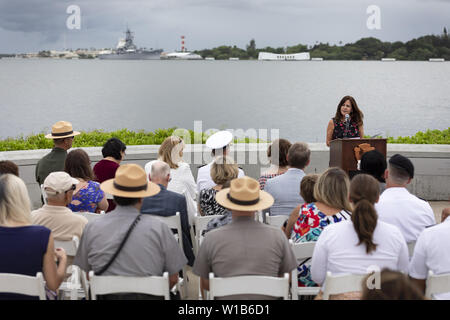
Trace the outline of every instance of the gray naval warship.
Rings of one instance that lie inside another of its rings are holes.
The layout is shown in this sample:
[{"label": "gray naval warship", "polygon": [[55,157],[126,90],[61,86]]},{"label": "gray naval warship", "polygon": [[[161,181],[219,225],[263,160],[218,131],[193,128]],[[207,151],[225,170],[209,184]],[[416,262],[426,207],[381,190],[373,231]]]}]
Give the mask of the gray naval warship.
[{"label": "gray naval warship", "polygon": [[160,55],[163,50],[161,49],[149,49],[151,50],[143,49],[138,49],[133,42],[134,37],[132,32],[127,28],[125,33],[126,35],[125,39],[120,39],[117,46],[115,50],[109,50],[100,52],[98,56],[99,59],[120,60],[151,60],[160,59]]}]

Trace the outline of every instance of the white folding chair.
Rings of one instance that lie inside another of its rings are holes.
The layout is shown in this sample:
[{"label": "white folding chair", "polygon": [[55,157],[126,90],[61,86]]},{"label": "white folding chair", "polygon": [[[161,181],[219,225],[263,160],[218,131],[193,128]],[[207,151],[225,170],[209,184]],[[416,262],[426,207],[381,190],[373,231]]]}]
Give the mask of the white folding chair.
[{"label": "white folding chair", "polygon": [[[85,291],[81,281],[82,272],[77,265],[71,265],[67,267],[67,273],[70,273],[71,275],[68,279],[61,284],[59,288],[59,294],[61,298],[65,298],[68,294],[71,300],[76,300],[80,297],[87,296],[87,291]],[[54,240],[55,248],[63,248],[65,251],[67,256],[75,256],[78,248],[79,243],[79,239],[77,236],[73,236],[72,240],[63,241],[59,240]]]},{"label": "white folding chair", "polygon": [[430,270],[429,269],[428,277],[426,281],[426,289],[425,296],[428,298],[432,299],[434,295],[443,293],[447,293],[450,292],[450,273],[444,274],[436,275]]},{"label": "white folding chair", "polygon": [[289,217],[284,215],[280,215],[270,216],[269,212],[266,212],[265,214],[266,220],[265,218],[265,223],[269,225],[275,226],[280,228],[282,227],[284,223]]},{"label": "white folding chair", "polygon": [[[161,221],[166,224],[169,228],[177,230],[177,234],[175,238],[176,238],[181,248],[184,253],[183,244],[183,238],[182,233],[180,213],[176,211],[176,214],[172,216],[163,216],[153,215],[151,216]],[[181,294],[182,298],[187,297],[187,269],[185,265],[183,268],[183,275],[184,279],[180,277],[178,282],[177,287]]]},{"label": "white folding chair", "polygon": [[136,277],[114,276],[96,276],[93,271],[89,271],[89,278],[92,300],[96,300],[98,295],[121,293],[138,293],[159,296],[163,296],[165,300],[170,300],[169,281],[169,277],[168,272],[164,272],[163,276]]},{"label": "white folding chair", "polygon": [[410,259],[413,256],[414,250],[416,243],[416,241],[414,241],[407,243],[407,245]]},{"label": "white folding chair", "polygon": [[7,293],[22,294],[30,296],[35,296],[39,297],[39,300],[46,300],[45,285],[43,275],[41,272],[38,272],[35,277],[20,274],[0,273],[0,293]]},{"label": "white folding chair", "polygon": [[[320,291],[321,287],[298,287],[298,271],[297,267],[291,272],[291,300],[298,300],[298,295],[317,295]],[[289,242],[296,258],[297,264],[299,264],[305,260],[312,257],[314,249],[316,242],[311,242],[295,243],[290,239]]]},{"label": "white folding chair", "polygon": [[202,241],[204,237],[203,238],[202,232],[206,229],[208,224],[212,219],[217,218],[223,217],[223,215],[209,215],[207,216],[196,216],[194,221],[195,229],[195,237],[196,247],[194,251],[196,256],[197,255]]},{"label": "white folding chair", "polygon": [[220,297],[241,294],[250,294],[265,295],[275,297],[281,297],[285,300],[288,300],[289,290],[289,274],[285,273],[283,277],[257,276],[242,276],[222,278],[218,278],[214,277],[214,273],[209,273],[209,300],[214,300],[215,297]]},{"label": "white folding chair", "polygon": [[100,213],[82,212],[74,212],[74,213],[85,217],[88,221],[89,222],[95,219],[97,219],[103,217],[105,213],[105,211],[101,211]]},{"label": "white folding chair", "polygon": [[47,205],[47,195],[45,191],[44,186],[42,183],[40,186],[41,194],[45,205],[46,203]]},{"label": "white folding chair", "polygon": [[358,275],[354,274],[336,275],[332,275],[331,272],[327,272],[324,288],[323,295],[323,300],[329,300],[330,295],[352,292],[362,292],[362,285],[363,279],[368,275],[366,274]]}]

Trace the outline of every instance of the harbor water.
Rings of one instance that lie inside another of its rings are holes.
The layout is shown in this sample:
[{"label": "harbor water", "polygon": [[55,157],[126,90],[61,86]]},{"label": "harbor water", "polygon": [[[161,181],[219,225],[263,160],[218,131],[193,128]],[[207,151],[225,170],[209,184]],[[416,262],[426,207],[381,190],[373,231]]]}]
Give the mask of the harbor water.
[{"label": "harbor water", "polygon": [[279,129],[279,136],[295,141],[324,142],[327,123],[335,113],[339,100],[345,95],[353,95],[364,114],[365,133],[369,135],[396,136],[412,135],[427,129],[447,129],[450,125],[450,63],[415,62],[347,61],[273,61],[118,61],[94,60],[14,59],[0,59],[0,139],[49,131],[54,121],[65,120],[72,122],[75,130],[103,129],[109,131],[123,128],[152,131],[159,128],[178,127],[194,130],[194,121],[201,121],[201,129],[228,129],[261,132]]}]

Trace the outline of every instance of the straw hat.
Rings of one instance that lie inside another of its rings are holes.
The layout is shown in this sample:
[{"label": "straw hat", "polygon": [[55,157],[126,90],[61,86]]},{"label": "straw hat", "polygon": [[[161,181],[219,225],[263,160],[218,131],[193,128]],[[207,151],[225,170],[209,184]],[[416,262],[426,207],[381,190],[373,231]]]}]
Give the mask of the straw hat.
[{"label": "straw hat", "polygon": [[72,125],[70,122],[64,121],[58,121],[52,126],[52,130],[51,133],[46,135],[45,137],[49,139],[60,139],[70,137],[72,137],[80,134],[81,133],[77,131],[73,131]]},{"label": "straw hat", "polygon": [[128,198],[140,198],[152,196],[158,194],[160,191],[160,187],[156,184],[152,182],[148,182],[146,173],[138,164],[124,164],[118,168],[115,174],[115,178],[104,181],[100,186],[103,191],[116,196]]},{"label": "straw hat", "polygon": [[260,186],[258,180],[245,176],[240,178],[234,179],[231,181],[230,188],[223,189],[216,194],[216,201],[222,206],[230,210],[243,211],[256,211],[265,209],[271,207],[274,202],[273,197],[267,192],[260,190]]},{"label": "straw hat", "polygon": [[231,132],[227,131],[218,131],[209,137],[206,142],[206,146],[212,149],[219,149],[224,147],[228,145],[232,140],[233,136]]}]

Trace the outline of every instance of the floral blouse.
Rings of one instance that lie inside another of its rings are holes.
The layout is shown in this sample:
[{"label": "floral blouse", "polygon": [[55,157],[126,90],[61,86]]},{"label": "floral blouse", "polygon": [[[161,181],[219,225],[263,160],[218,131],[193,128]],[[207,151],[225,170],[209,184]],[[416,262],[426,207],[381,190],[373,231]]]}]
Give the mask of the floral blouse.
[{"label": "floral blouse", "polygon": [[89,181],[87,185],[79,190],[76,194],[74,194],[72,198],[72,202],[67,207],[74,212],[90,212],[95,213],[97,208],[97,204],[102,200],[105,195],[104,191],[100,190],[100,183],[93,181]]},{"label": "floral blouse", "polygon": [[199,204],[202,211],[205,216],[212,215],[223,215],[226,213],[227,209],[223,207],[219,204],[216,201],[215,196],[217,192],[215,189],[211,188],[207,189],[204,189],[200,191],[199,200]]},{"label": "floral blouse", "polygon": [[345,121],[340,121],[338,122],[334,119],[333,118],[334,128],[332,137],[332,141],[333,140],[341,138],[345,138],[344,137],[346,133],[348,138],[353,138],[360,137],[360,134],[359,129],[357,123],[352,121],[349,125],[348,131],[347,133],[346,130]]},{"label": "floral blouse", "polygon": [[[337,223],[344,220],[351,220],[351,213],[343,210],[332,216],[328,216],[320,211],[314,203],[304,203],[300,210],[299,216],[294,226],[291,237],[294,243],[317,241],[323,229],[330,224]],[[305,261],[302,261],[298,267],[298,285],[302,287],[307,287],[318,286],[311,278],[310,265],[311,265],[310,258]]]}]

